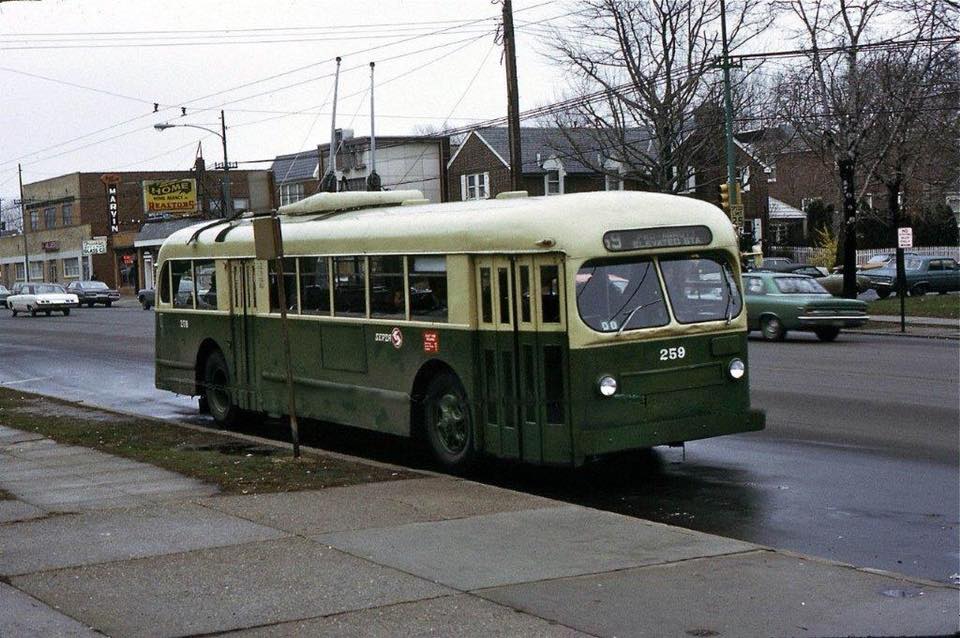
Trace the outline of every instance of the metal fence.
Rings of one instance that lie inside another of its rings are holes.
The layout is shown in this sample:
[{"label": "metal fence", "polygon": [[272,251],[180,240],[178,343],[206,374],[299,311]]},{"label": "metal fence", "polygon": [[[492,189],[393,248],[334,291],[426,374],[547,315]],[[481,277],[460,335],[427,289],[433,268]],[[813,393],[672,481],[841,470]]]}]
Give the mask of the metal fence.
[{"label": "metal fence", "polygon": [[[822,249],[802,246],[772,246],[768,256],[787,256],[799,263],[807,263],[813,254]],[[960,246],[941,246],[939,247],[919,247],[906,250],[920,255],[931,256],[947,256],[960,260]],[[873,256],[879,254],[889,254],[895,252],[895,248],[882,248],[880,249],[866,249],[857,251],[856,258],[858,264],[863,264]]]}]

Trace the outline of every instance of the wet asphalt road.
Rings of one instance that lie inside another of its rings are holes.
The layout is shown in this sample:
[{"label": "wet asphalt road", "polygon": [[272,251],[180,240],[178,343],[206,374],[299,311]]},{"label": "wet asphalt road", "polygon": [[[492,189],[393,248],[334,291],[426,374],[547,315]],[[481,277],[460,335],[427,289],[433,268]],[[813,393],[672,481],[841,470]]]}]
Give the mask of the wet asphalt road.
[{"label": "wet asphalt road", "polygon": [[[680,449],[663,448],[575,472],[490,463],[480,472],[480,480],[613,511],[841,561],[943,581],[960,572],[960,456],[958,396],[960,345],[955,341],[845,334],[834,344],[824,344],[804,335],[793,335],[783,344],[751,340],[750,365],[753,404],[768,410],[766,431],[689,443],[684,461]],[[209,423],[196,413],[196,402],[153,388],[153,313],[134,308],[78,309],[69,317],[17,317],[0,310],[0,385],[158,417]],[[401,440],[349,429],[307,424],[304,443],[415,466],[430,466],[421,453]],[[282,438],[284,433],[278,423],[247,427]]]}]

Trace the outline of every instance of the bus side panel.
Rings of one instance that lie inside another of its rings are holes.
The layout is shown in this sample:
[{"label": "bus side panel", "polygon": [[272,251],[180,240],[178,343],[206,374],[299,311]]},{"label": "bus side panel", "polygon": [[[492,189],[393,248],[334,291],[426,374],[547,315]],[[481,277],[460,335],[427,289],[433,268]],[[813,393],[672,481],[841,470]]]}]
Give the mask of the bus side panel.
[{"label": "bus side panel", "polygon": [[[631,342],[603,347],[570,350],[571,370],[576,371],[572,377],[571,407],[578,460],[594,455],[759,429],[761,425],[751,418],[748,374],[736,382],[725,373],[730,360],[735,356],[747,361],[746,333],[737,334],[685,336],[647,342]],[[614,397],[600,397],[595,384],[600,377],[609,374],[618,379],[619,389]],[[682,345],[684,356],[678,359],[675,353]]]},{"label": "bus side panel", "polygon": [[231,378],[236,378],[231,362],[232,358],[230,331],[230,323],[226,314],[216,313],[164,311],[156,313],[156,387],[191,396],[196,394],[195,380],[203,372],[196,370],[197,357],[203,339],[212,339],[223,352],[230,368]]}]

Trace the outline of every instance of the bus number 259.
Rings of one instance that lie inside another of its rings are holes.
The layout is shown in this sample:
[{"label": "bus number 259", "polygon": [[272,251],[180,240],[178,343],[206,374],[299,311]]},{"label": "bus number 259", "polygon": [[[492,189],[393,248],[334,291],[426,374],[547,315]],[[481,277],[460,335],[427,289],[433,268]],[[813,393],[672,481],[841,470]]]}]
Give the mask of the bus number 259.
[{"label": "bus number 259", "polygon": [[678,347],[662,348],[660,350],[660,355],[659,359],[662,361],[682,359],[685,357],[686,353],[685,349],[682,345]]}]

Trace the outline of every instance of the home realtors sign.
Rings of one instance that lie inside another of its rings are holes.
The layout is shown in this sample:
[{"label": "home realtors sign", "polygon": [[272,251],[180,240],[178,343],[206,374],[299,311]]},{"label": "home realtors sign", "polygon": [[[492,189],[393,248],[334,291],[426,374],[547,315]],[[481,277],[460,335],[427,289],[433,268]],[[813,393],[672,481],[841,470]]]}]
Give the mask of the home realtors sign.
[{"label": "home realtors sign", "polygon": [[148,214],[153,213],[192,213],[198,211],[196,180],[191,178],[184,179],[164,180],[148,180],[143,182],[144,211]]}]

